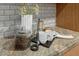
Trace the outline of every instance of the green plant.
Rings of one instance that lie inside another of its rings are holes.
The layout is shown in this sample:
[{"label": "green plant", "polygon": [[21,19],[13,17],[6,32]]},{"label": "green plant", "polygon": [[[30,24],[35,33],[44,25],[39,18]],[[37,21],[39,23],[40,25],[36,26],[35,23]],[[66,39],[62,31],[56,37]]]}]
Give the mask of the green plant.
[{"label": "green plant", "polygon": [[23,4],[23,6],[20,6],[19,9],[20,15],[25,15],[38,14],[39,12],[39,8],[38,4],[36,4],[33,6],[31,6],[27,4]]}]

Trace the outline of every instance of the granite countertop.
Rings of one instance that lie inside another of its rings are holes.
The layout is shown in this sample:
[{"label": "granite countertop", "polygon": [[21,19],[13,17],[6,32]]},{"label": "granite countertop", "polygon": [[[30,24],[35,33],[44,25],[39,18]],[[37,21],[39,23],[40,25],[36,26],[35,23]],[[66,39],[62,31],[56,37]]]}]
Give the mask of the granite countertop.
[{"label": "granite countertop", "polygon": [[56,31],[60,33],[60,34],[64,34],[67,35],[71,34],[76,38],[70,39],[65,39],[57,38],[55,39],[50,47],[51,48],[42,47],[44,46],[39,46],[39,50],[37,51],[31,51],[29,48],[23,51],[19,51],[11,50],[4,49],[4,47],[8,48],[9,45],[13,45],[9,48],[12,48],[12,50],[14,46],[13,46],[15,42],[15,39],[2,39],[4,38],[0,39],[0,55],[1,55],[5,56],[3,55],[9,56],[11,55],[16,56],[52,56],[63,55],[64,51],[69,49],[73,48],[73,46],[79,42],[79,36],[78,38],[79,32],[75,32],[70,30],[57,27],[56,26]]}]

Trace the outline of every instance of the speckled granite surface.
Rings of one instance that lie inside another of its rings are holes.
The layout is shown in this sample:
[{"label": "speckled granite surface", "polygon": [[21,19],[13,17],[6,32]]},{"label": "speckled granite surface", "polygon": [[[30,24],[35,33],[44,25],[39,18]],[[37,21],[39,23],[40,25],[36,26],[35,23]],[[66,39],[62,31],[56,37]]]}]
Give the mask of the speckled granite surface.
[{"label": "speckled granite surface", "polygon": [[[55,56],[55,55],[62,55],[62,54],[64,50],[66,50],[72,48],[72,46],[74,46],[74,44],[75,44],[79,42],[79,37],[78,36],[79,36],[79,32],[74,32],[75,31],[67,30],[67,29],[59,28],[59,27],[56,27],[56,31],[58,31],[60,34],[65,34],[66,35],[72,34],[75,38],[72,39],[60,39],[60,38],[57,38],[53,42],[50,48],[46,48],[42,46],[39,46],[39,50],[34,52],[34,51],[31,51],[29,48],[23,51],[15,51],[14,48],[13,48],[15,44],[14,44],[15,43],[15,39],[0,39],[0,55],[3,55],[3,56],[11,56],[12,55],[12,56]],[[11,48],[12,50],[9,50],[8,47]],[[5,47],[7,47],[5,48]],[[6,48],[7,48],[7,49]]]}]

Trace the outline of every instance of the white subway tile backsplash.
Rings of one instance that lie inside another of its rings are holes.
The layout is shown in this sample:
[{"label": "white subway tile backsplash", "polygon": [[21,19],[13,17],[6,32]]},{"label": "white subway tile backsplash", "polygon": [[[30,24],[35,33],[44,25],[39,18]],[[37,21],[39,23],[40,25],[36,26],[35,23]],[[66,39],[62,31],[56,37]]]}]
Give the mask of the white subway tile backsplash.
[{"label": "white subway tile backsplash", "polygon": [[4,21],[4,26],[8,26],[6,27],[14,25],[14,21],[10,21],[12,20],[8,21]]},{"label": "white subway tile backsplash", "polygon": [[0,16],[4,15],[4,10],[0,10]]},{"label": "white subway tile backsplash", "polygon": [[0,16],[0,21],[4,21],[9,20],[9,16]]},{"label": "white subway tile backsplash", "polygon": [[18,5],[14,4],[13,4],[8,7],[13,10],[14,10],[18,9]]},{"label": "white subway tile backsplash", "polygon": [[6,15],[14,15],[15,13],[15,11],[13,10],[5,10],[4,13]]},{"label": "white subway tile backsplash", "polygon": [[21,16],[19,15],[12,15],[8,16],[11,18],[8,19],[13,20],[20,20],[21,18]]},{"label": "white subway tile backsplash", "polygon": [[[14,27],[12,27],[10,26],[14,26],[14,23],[16,25],[20,25],[21,21],[20,23],[21,19],[21,16],[19,15],[18,6],[22,5],[24,4],[11,4],[13,3],[8,4],[2,3],[4,4],[0,4],[0,27],[10,27],[9,29],[7,33],[9,35],[13,34],[12,35],[14,34]],[[40,8],[40,11],[38,17],[42,19],[43,17],[44,20],[44,22],[49,22],[45,19],[44,18],[47,18],[52,17],[48,20],[52,20],[48,23],[46,23],[43,25],[48,26],[50,25],[50,27],[54,27],[56,23],[55,24],[55,19],[52,18],[55,17],[56,17],[56,4],[49,4],[45,3],[47,4],[39,4]],[[38,26],[34,25],[33,24],[33,29],[37,30],[35,29],[38,29],[36,27]],[[33,21],[36,21],[37,23],[37,19],[39,19],[37,18]],[[35,15],[32,16],[36,17]],[[32,4],[29,5],[32,6]],[[2,36],[4,34],[3,32]],[[0,30],[0,32],[1,32],[1,31]]]},{"label": "white subway tile backsplash", "polygon": [[9,9],[9,5],[7,4],[0,4],[0,8],[1,10],[6,9],[4,10]]}]

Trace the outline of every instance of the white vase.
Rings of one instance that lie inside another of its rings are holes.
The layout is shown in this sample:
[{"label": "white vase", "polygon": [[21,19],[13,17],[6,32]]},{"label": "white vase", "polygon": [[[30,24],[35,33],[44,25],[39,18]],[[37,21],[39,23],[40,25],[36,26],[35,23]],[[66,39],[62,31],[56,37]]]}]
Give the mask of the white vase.
[{"label": "white vase", "polygon": [[21,26],[25,32],[25,33],[29,33],[31,36],[32,32],[32,20],[33,16],[31,15],[21,15]]}]

